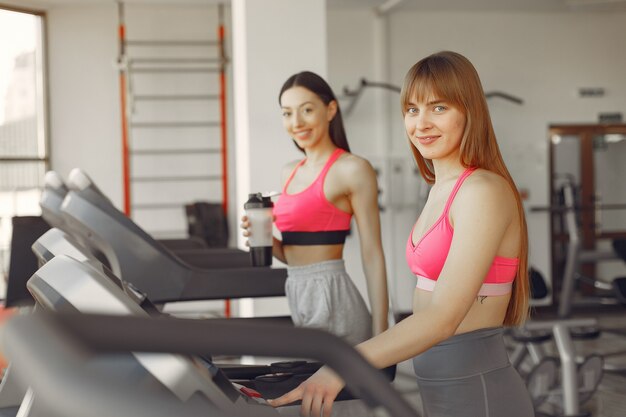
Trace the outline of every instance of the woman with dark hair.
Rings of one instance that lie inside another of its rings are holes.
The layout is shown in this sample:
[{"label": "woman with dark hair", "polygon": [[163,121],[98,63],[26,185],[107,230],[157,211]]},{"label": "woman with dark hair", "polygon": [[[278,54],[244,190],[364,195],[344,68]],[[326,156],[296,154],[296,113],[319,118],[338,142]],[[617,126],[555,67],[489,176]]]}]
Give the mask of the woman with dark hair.
[{"label": "woman with dark hair", "polygon": [[[332,90],[325,80],[313,72],[305,71],[293,75],[284,82],[279,94],[279,104],[282,108],[282,97],[286,90],[296,87],[302,87],[316,94],[319,99],[327,106],[332,102],[337,104],[337,100]],[[337,105],[335,115],[329,123],[329,135],[332,142],[335,146],[344,150],[350,152],[349,146],[344,128],[342,116],[340,109]],[[300,147],[294,138],[294,143],[302,152],[306,153],[304,148]]]},{"label": "woman with dark hair", "polygon": [[[401,95],[402,111],[410,147],[422,175],[432,187],[423,210],[409,234],[406,251],[408,265],[417,278],[413,301],[413,314],[381,334],[355,347],[373,365],[380,368],[412,358],[425,415],[429,417],[534,417],[531,400],[523,381],[509,362],[502,336],[504,327],[522,324],[528,315],[529,288],[527,266],[528,243],[524,213],[519,194],[500,154],[479,76],[470,61],[458,53],[445,51],[428,56],[414,65],[406,76]],[[344,384],[336,374],[324,367],[298,387],[270,404],[278,406],[302,399],[302,415],[307,416],[330,416],[334,399]]]},{"label": "woman with dark hair", "polygon": [[[379,213],[377,197],[378,189],[376,175],[368,161],[350,153],[338,103],[329,85],[319,76],[311,72],[301,72],[290,77],[280,90],[279,99],[285,129],[295,144],[305,155],[304,159],[287,164],[282,171],[283,190],[274,207],[275,223],[282,235],[282,240],[274,238],[273,255],[287,265],[286,293],[293,321],[296,325],[323,329],[342,337],[351,344],[357,344],[387,329],[388,300],[385,263],[381,241]],[[363,269],[367,283],[371,314],[358,290],[346,272],[343,259],[343,250],[346,237],[349,231],[353,216],[358,229]],[[249,222],[243,217],[244,236],[249,236]]]}]

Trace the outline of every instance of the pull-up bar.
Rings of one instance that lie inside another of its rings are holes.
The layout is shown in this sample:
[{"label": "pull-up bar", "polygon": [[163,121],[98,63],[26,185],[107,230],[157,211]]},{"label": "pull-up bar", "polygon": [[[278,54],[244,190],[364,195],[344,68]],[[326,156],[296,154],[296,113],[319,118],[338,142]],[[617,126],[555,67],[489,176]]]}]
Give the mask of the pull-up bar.
[{"label": "pull-up bar", "polygon": [[[352,90],[347,87],[343,88],[344,97],[351,99],[351,100],[344,110],[345,115],[348,116],[353,110],[358,99],[366,88],[373,87],[386,89],[397,93],[401,93],[401,88],[395,85],[388,83],[370,81],[362,77],[359,85],[356,89]],[[485,96],[487,99],[494,98],[501,98],[519,105],[523,105],[523,100],[517,97],[507,93],[499,91],[485,92]]]}]

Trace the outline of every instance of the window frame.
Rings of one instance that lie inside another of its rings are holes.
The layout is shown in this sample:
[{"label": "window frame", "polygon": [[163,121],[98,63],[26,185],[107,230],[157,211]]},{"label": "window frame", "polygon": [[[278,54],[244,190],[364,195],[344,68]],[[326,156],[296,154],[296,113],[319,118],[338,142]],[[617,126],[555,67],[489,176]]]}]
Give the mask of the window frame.
[{"label": "window frame", "polygon": [[36,103],[37,107],[41,106],[41,115],[43,127],[43,156],[37,157],[6,157],[0,154],[0,163],[43,162],[44,166],[44,171],[47,172],[50,168],[50,150],[49,101],[48,64],[48,47],[47,24],[47,16],[45,11],[25,7],[21,7],[0,3],[0,10],[29,14],[37,16],[41,19],[41,57],[42,63],[41,86],[42,84],[41,92],[42,96],[41,101]]}]

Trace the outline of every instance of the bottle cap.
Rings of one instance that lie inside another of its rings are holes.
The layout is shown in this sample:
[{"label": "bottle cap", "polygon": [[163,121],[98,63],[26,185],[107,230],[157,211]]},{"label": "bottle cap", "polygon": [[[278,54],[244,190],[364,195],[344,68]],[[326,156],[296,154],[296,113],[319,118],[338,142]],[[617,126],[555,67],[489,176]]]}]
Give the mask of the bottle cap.
[{"label": "bottle cap", "polygon": [[260,193],[250,193],[248,200],[244,204],[244,209],[249,210],[247,209],[265,208],[269,208],[273,207],[273,203],[270,196],[265,197]]}]

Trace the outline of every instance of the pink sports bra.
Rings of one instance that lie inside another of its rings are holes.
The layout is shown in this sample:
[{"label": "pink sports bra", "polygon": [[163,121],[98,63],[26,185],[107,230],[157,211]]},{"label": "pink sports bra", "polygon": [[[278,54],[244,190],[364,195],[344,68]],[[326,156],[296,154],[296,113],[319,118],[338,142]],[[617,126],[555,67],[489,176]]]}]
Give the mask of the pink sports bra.
[{"label": "pink sports bra", "polygon": [[273,212],[276,218],[275,224],[282,234],[283,244],[296,245],[343,244],[350,229],[350,224],[352,215],[334,206],[327,200],[323,190],[324,180],[328,171],[332,165],[345,151],[338,147],[331,155],[318,176],[312,184],[302,191],[294,194],[288,194],[287,189],[299,167],[305,162],[306,158],[299,162],[287,180],[285,184],[281,195],[275,204]]},{"label": "pink sports bra", "polygon": [[[433,291],[449,252],[454,232],[449,220],[449,211],[456,194],[464,181],[477,168],[468,168],[459,177],[446,203],[443,213],[418,242],[415,246],[412,241],[413,229],[409,237],[406,249],[406,258],[410,269],[417,277],[417,288],[429,291]],[[496,256],[484,280],[478,295],[483,296],[495,296],[508,294],[512,289],[512,284],[517,274],[519,259]]]}]

